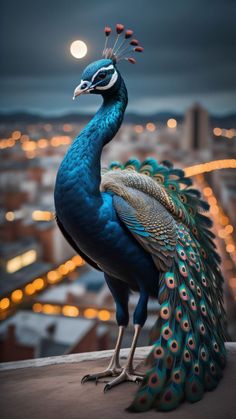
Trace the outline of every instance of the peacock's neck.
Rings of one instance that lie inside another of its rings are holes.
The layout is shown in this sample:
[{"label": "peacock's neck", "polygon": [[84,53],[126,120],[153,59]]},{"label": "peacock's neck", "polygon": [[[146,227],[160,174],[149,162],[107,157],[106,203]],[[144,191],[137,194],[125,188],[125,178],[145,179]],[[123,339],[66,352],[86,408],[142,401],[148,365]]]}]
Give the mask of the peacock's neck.
[{"label": "peacock's neck", "polygon": [[120,86],[116,92],[109,96],[104,95],[103,104],[89,123],[75,139],[63,160],[58,172],[55,190],[55,203],[57,214],[61,211],[63,206],[67,206],[73,203],[73,206],[83,206],[89,202],[94,206],[99,205],[101,200],[100,188],[101,174],[101,155],[103,147],[114,137],[122,122],[127,102],[127,90],[122,79]]}]

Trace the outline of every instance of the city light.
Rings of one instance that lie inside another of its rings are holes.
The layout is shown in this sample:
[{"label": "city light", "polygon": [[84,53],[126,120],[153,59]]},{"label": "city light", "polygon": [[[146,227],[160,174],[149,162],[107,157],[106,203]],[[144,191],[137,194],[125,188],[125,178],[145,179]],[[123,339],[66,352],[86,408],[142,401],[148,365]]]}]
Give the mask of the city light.
[{"label": "city light", "polygon": [[30,296],[34,294],[36,290],[35,289],[34,285],[31,283],[30,283],[26,285],[24,290],[25,290],[26,295],[29,295]]},{"label": "city light", "polygon": [[173,118],[169,118],[171,119],[168,119],[167,123],[167,127],[173,129],[177,127],[177,121]]},{"label": "city light", "polygon": [[0,300],[0,308],[1,310],[5,310],[10,306],[10,302],[9,298],[4,298]]},{"label": "city light", "polygon": [[33,281],[33,285],[35,289],[35,290],[39,291],[40,290],[43,288],[44,288],[45,284],[45,282],[43,278],[37,278]]},{"label": "city light", "polygon": [[60,272],[59,274],[58,271],[54,270],[51,271],[49,271],[47,275],[47,279],[49,284],[53,284],[58,282],[61,278]]},{"label": "city light", "polygon": [[16,289],[16,290],[12,292],[11,297],[12,302],[16,303],[20,303],[18,302],[22,301],[23,297],[23,293],[22,290],[18,289]]},{"label": "city light", "polygon": [[54,219],[54,213],[49,211],[48,211],[35,210],[32,214],[32,219],[35,221],[50,221]]},{"label": "city light", "polygon": [[91,308],[87,308],[86,310],[85,308],[83,315],[84,313],[84,317],[91,319],[91,318],[95,318],[97,316],[98,312],[98,310]]},{"label": "city light", "polygon": [[15,216],[14,212],[10,211],[8,211],[5,215],[6,220],[10,222],[11,222],[15,220]]},{"label": "city light", "polygon": [[224,159],[222,160],[217,160],[206,163],[198,164],[184,169],[185,175],[187,177],[189,177],[209,172],[215,170],[230,168],[236,168],[236,159]]},{"label": "city light", "polygon": [[6,266],[6,271],[9,273],[13,273],[19,270],[24,267],[29,265],[35,262],[37,257],[37,255],[36,251],[32,249],[26,252],[7,261]]},{"label": "city light", "polygon": [[64,305],[66,306],[63,306],[62,310],[62,314],[69,317],[77,317],[79,314],[79,309],[77,307],[69,305]]},{"label": "city light", "polygon": [[224,137],[229,139],[233,139],[231,138],[236,137],[236,130],[231,128],[232,129],[224,129],[217,127],[216,126],[213,130],[213,134],[217,137]]},{"label": "city light", "polygon": [[155,124],[151,122],[150,122],[146,124],[146,129],[151,132],[154,132],[156,128]]},{"label": "city light", "polygon": [[100,310],[98,313],[98,318],[102,321],[106,321],[110,320],[110,318],[111,316],[109,311],[107,310]]}]

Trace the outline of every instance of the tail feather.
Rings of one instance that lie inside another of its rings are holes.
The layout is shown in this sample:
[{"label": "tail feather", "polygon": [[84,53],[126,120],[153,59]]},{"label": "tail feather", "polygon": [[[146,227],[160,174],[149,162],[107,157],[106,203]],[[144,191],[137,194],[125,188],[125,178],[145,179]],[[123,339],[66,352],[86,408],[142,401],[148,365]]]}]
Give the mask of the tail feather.
[{"label": "tail feather", "polygon": [[218,290],[222,288],[222,278],[216,262],[212,264],[204,259],[201,254],[201,248],[193,237],[186,230],[180,229],[183,234],[177,246],[177,256],[172,268],[167,272],[161,274],[160,283],[159,299],[161,306],[158,320],[155,326],[155,341],[147,362],[151,366],[130,408],[134,411],[144,411],[154,407],[159,410],[168,411],[174,409],[184,400],[193,403],[199,401],[203,396],[205,391],[213,390],[222,376],[222,371],[226,362],[224,343],[225,338],[224,327],[221,320],[224,316],[221,294]]}]

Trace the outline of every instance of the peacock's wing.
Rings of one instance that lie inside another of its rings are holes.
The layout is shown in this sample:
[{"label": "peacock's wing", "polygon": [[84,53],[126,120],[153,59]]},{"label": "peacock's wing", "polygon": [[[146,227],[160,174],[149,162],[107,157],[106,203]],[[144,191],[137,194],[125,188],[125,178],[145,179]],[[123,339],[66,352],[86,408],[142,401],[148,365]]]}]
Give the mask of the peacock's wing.
[{"label": "peacock's wing", "polygon": [[[161,270],[159,291],[160,315],[154,328],[154,345],[148,358],[149,370],[130,408],[136,411],[144,411],[153,406],[162,410],[172,410],[184,399],[194,402],[202,398],[204,391],[215,388],[221,376],[226,361],[224,343],[226,338],[225,325],[225,315],[223,306],[222,287],[223,280],[219,267],[220,258],[216,252],[213,240],[214,236],[209,229],[211,222],[203,213],[207,208],[207,204],[201,200],[199,192],[191,187],[191,181],[185,178],[182,171],[150,159],[141,165],[137,160],[132,160],[118,170],[108,171],[104,174],[102,184],[104,189],[114,194],[114,203],[119,216],[140,242],[149,251],[150,234],[158,237],[157,229],[165,229],[165,216],[162,217],[159,224],[154,222],[155,216],[150,208],[159,210],[164,208],[162,215],[168,213],[173,220],[169,225],[175,228],[175,245],[168,256],[173,264],[160,265]],[[140,191],[146,196],[147,208],[142,207],[143,215],[139,215],[138,204],[130,199],[130,189]],[[160,243],[151,249],[151,253],[156,252],[156,258],[160,257]],[[144,225],[151,213],[151,223],[153,230]],[[158,205],[153,204],[152,200],[158,201]]]},{"label": "peacock's wing", "polygon": [[55,219],[60,230],[66,240],[70,245],[76,252],[79,256],[81,256],[83,260],[89,264],[91,266],[100,271],[101,271],[100,267],[92,260],[85,254],[82,252],[74,241],[73,239],[66,230],[62,223],[57,215],[55,215]]},{"label": "peacock's wing", "polygon": [[113,200],[114,206],[120,218],[125,224],[134,236],[144,248],[144,249],[150,253],[158,269],[165,271],[172,265],[177,240],[176,229],[176,223],[172,216],[168,212],[157,200],[152,197],[147,195],[141,191],[130,188],[125,188],[123,197],[115,194]]}]

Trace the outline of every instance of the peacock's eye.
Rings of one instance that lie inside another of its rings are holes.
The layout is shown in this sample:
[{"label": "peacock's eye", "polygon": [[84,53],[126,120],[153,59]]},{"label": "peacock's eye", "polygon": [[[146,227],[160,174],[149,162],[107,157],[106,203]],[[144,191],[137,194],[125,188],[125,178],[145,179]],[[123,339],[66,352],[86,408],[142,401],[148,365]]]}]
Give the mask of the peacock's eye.
[{"label": "peacock's eye", "polygon": [[106,76],[106,72],[100,72],[97,77],[100,79],[104,79]]}]

